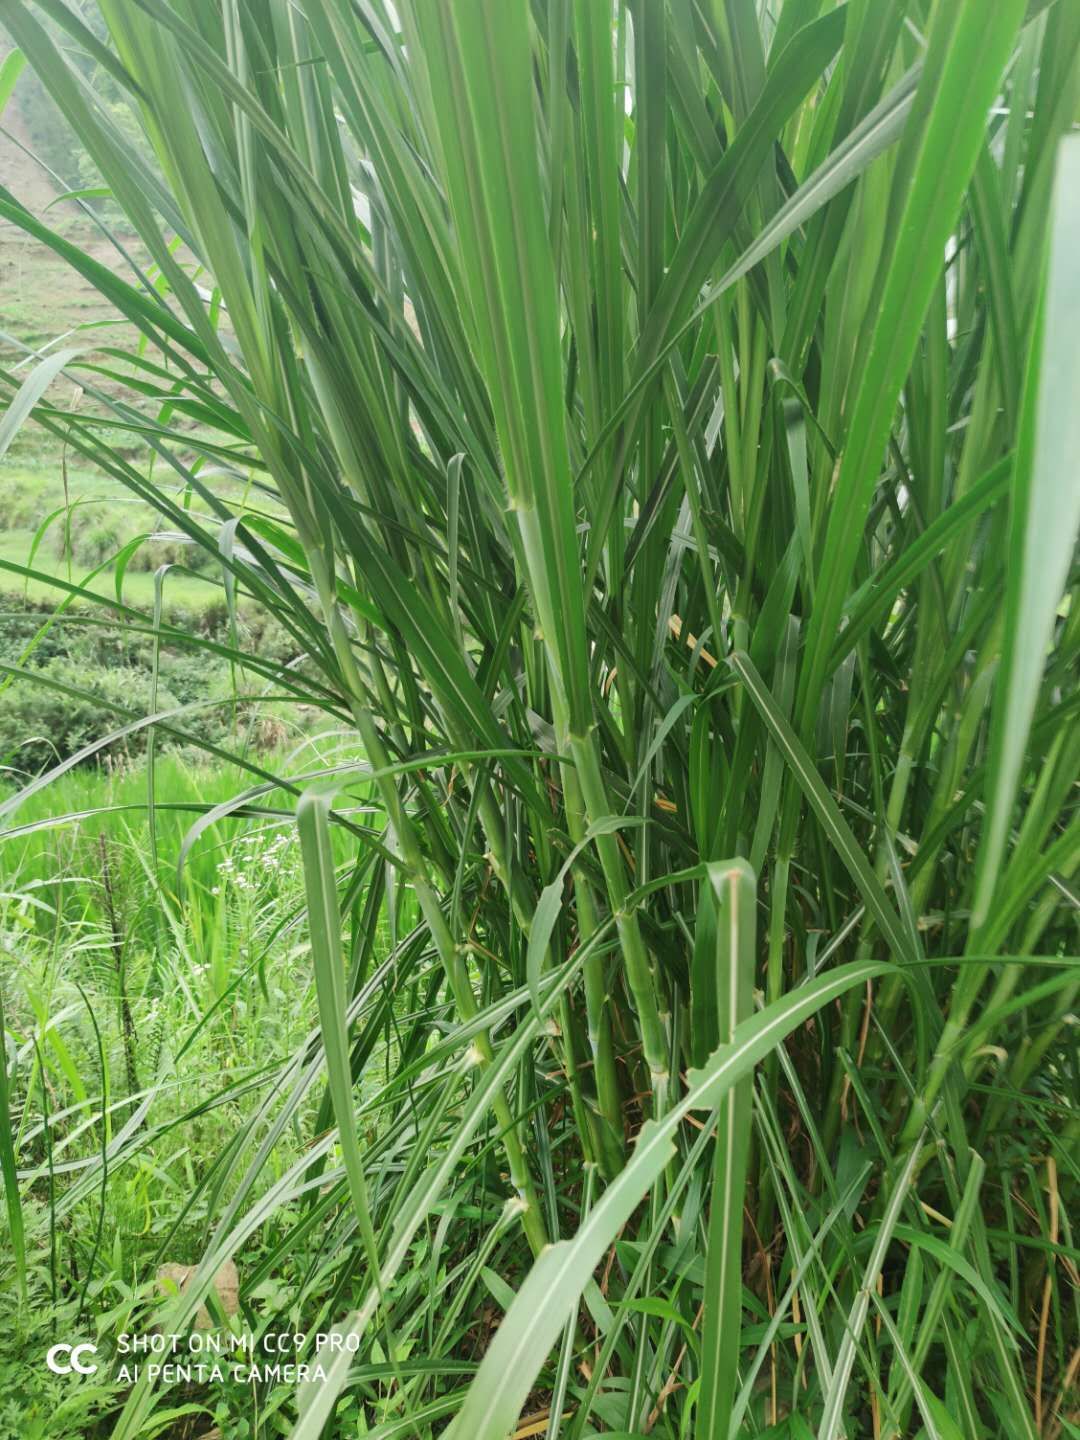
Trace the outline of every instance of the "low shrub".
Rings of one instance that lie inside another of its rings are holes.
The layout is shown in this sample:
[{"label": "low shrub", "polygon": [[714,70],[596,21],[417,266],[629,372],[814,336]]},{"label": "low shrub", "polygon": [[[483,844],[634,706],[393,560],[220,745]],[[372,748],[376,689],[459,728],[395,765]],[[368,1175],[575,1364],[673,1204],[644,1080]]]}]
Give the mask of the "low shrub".
[{"label": "low shrub", "polygon": [[[123,727],[131,717],[150,713],[151,679],[149,671],[129,665],[108,667],[59,657],[42,664],[28,666],[25,676],[13,679],[0,694],[0,762],[14,771],[33,775],[74,754],[97,739]],[[148,732],[144,729],[119,739],[100,750],[95,758],[133,755],[144,752]],[[159,682],[156,707],[162,711],[181,703]]]},{"label": "low shrub", "polygon": [[[0,690],[0,764],[19,775],[33,774],[70,757],[89,742],[124,726],[124,709],[139,716],[150,713],[153,667],[153,638],[118,621],[115,625],[88,624],[103,617],[74,609],[58,615],[15,595],[0,596],[0,662],[26,670],[23,677],[10,677]],[[228,661],[200,648],[171,644],[160,647],[157,711],[211,701],[177,720],[178,727],[194,738],[188,743],[160,732],[161,750],[198,750],[201,743],[223,743],[237,726],[248,727],[257,701],[231,703],[233,694],[260,694],[266,682],[245,680],[241,669],[231,670]],[[270,617],[239,612],[236,633],[242,649],[282,664],[295,650],[286,630]],[[176,630],[227,644],[230,621],[224,604],[211,603],[200,611],[174,613],[170,620]],[[147,732],[142,729],[86,758],[92,765],[145,752]],[[277,716],[260,716],[255,735],[260,747],[267,736],[281,737],[283,728]]]}]

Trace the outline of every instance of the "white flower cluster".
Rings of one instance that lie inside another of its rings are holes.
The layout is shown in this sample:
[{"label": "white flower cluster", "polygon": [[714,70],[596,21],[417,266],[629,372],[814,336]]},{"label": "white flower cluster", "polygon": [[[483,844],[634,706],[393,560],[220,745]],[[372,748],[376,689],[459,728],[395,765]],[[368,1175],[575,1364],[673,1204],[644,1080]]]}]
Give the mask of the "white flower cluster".
[{"label": "white flower cluster", "polygon": [[237,859],[228,854],[217,864],[217,872],[222,878],[222,883],[211,886],[211,895],[220,895],[224,884],[231,882],[237,890],[251,892],[258,890],[258,877],[252,874],[252,869],[257,866],[266,871],[279,871],[285,858],[284,853],[290,845],[293,837],[285,831],[278,833],[268,845],[262,845],[262,834],[253,834],[241,838],[237,845],[241,852]]}]

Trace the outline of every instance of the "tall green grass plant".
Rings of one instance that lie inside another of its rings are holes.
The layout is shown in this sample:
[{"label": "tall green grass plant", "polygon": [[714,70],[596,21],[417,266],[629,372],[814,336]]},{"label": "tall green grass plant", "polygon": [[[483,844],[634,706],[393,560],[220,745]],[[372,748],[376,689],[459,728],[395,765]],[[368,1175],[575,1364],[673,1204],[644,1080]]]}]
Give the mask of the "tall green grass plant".
[{"label": "tall green grass plant", "polygon": [[[1074,1],[817,0],[399,0],[99,0],[105,43],[61,0],[8,0],[3,22],[85,146],[153,263],[106,269],[1,192],[0,215],[80,269],[144,338],[109,364],[130,398],[112,399],[76,347],[8,380],[0,445],[31,416],[147,503],[220,566],[227,599],[265,607],[294,640],[286,668],[236,649],[234,664],[283,703],[317,708],[362,751],[375,820],[358,819],[327,790],[357,772],[276,776],[273,758],[241,757],[252,781],[233,804],[299,808],[320,1029],[222,1159],[242,1175],[228,1193],[211,1184],[197,1284],[162,1319],[186,1325],[218,1266],[266,1223],[283,1226],[272,1259],[321,1238],[281,1312],[362,1337],[281,1410],[297,1440],[333,1432],[358,1386],[369,1434],[499,1440],[511,1433],[557,1435],[1055,1437],[1074,1424],[1076,1112],[1076,569],[1080,289],[1080,9]],[[79,68],[93,61],[123,90],[154,158],[131,146]],[[307,1086],[325,1090],[306,1152],[280,1173],[274,1149]],[[112,1433],[143,1434],[157,1399],[140,1381]],[[373,1095],[366,1081],[379,1031],[393,1034],[393,1065]],[[117,724],[184,734],[184,715],[117,713]],[[86,388],[88,408],[73,413],[55,398],[61,368]],[[105,418],[153,454],[153,467],[101,438]],[[222,468],[253,481],[242,508],[215,481]],[[28,791],[0,805],[15,826]]]}]

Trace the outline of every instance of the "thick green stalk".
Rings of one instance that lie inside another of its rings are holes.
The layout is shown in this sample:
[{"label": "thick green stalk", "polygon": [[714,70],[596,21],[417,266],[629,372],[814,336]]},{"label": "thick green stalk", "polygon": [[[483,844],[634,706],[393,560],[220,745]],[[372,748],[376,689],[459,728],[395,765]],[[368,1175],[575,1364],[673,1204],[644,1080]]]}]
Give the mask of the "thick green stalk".
[{"label": "thick green stalk", "polygon": [[[728,1440],[732,1407],[737,1387],[742,1311],[742,1247],[744,1198],[750,1146],[753,1081],[747,1077],[725,1098],[718,1112],[705,1263],[700,1396],[694,1433],[704,1440]],[[752,1015],[756,927],[756,879],[744,861],[710,863],[707,879],[714,908],[714,977],[717,1002],[716,1019],[719,1043],[733,1043],[736,1027]]]},{"label": "thick green stalk", "polygon": [[[622,949],[628,983],[636,1008],[644,1055],[653,1088],[653,1103],[656,1115],[664,1114],[671,1086],[667,1040],[659,1008],[657,979],[641,933],[636,914],[624,906],[630,889],[626,881],[625,866],[614,835],[597,836],[596,844]],[[570,746],[580,780],[586,813],[591,825],[611,811],[601,778],[594,736],[571,736]]]}]

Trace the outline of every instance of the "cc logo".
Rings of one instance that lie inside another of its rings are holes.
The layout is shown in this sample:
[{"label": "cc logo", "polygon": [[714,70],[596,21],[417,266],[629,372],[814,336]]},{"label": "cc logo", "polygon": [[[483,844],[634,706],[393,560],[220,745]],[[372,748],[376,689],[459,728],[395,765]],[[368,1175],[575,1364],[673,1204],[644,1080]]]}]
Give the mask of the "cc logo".
[{"label": "cc logo", "polygon": [[73,1371],[86,1375],[95,1373],[98,1367],[96,1363],[85,1363],[81,1357],[95,1355],[97,1348],[95,1344],[85,1342],[75,1345],[62,1343],[51,1346],[46,1356],[46,1364],[51,1371],[58,1374],[69,1374]]}]

